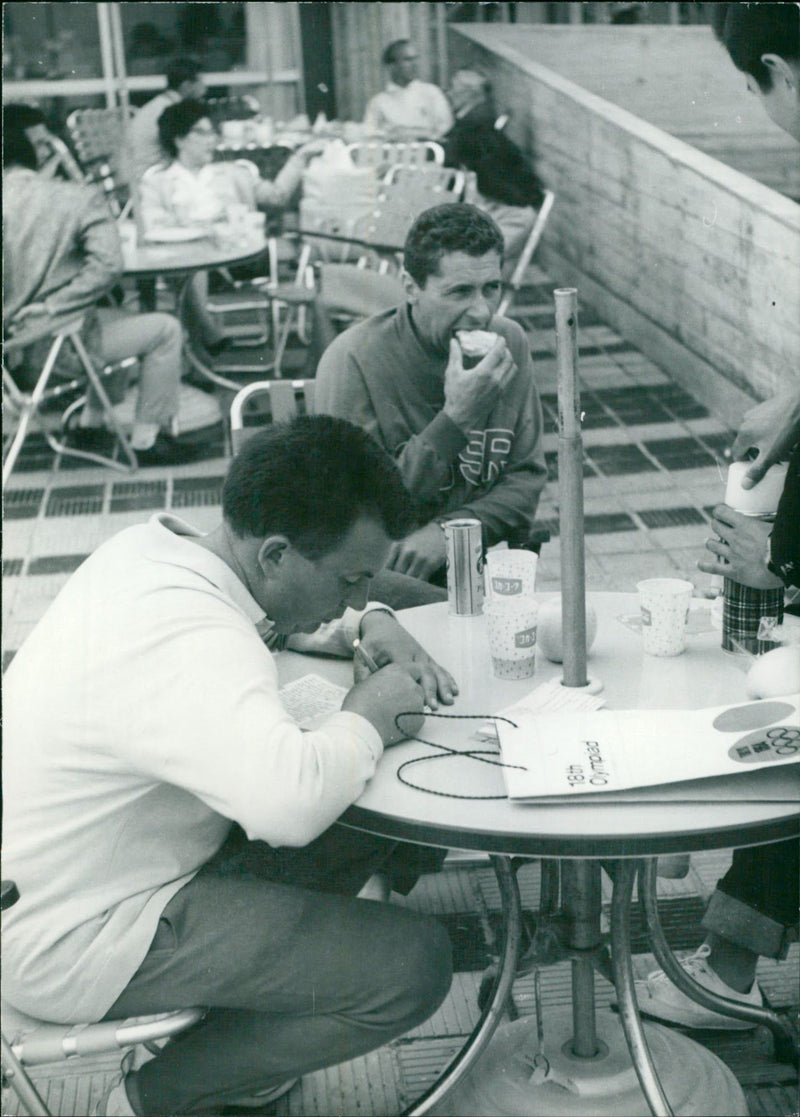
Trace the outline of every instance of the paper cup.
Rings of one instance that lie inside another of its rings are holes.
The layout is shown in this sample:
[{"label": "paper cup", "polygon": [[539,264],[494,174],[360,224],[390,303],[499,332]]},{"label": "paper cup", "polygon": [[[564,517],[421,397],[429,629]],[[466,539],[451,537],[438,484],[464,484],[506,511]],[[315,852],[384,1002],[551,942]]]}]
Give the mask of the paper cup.
[{"label": "paper cup", "polygon": [[642,581],[637,584],[642,622],[642,640],[644,653],[655,656],[674,656],[684,651],[686,643],[686,629],[693,589],[692,583],[681,579],[657,578]]},{"label": "paper cup", "polygon": [[769,469],[760,482],[750,489],[742,488],[742,481],[753,462],[736,462],[729,465],[724,503],[745,515],[752,516],[771,516],[776,512],[785,483],[788,469],[788,463],[777,463]]},{"label": "paper cup", "polygon": [[538,555],[532,552],[516,549],[499,549],[488,553],[486,559],[486,586],[488,599],[506,599],[521,596],[531,597],[534,593]]},{"label": "paper cup", "polygon": [[484,604],[484,613],[486,617],[489,646],[495,676],[504,679],[524,679],[533,675],[535,669],[536,635],[538,607],[537,602],[529,597],[516,596],[508,599],[493,599]]}]

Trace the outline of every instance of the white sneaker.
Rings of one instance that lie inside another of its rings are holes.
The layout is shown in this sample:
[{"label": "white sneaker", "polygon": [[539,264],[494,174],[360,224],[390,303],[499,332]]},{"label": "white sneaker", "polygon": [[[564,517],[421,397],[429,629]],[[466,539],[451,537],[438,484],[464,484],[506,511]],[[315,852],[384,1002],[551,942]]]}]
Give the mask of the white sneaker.
[{"label": "white sneaker", "polygon": [[[645,980],[635,982],[636,996],[641,1013],[664,1021],[698,1029],[745,1030],[757,1027],[755,1023],[739,1019],[710,1010],[692,1000],[677,988],[661,969],[651,972]],[[725,984],[707,962],[710,952],[709,944],[702,944],[695,953],[680,963],[690,978],[711,992],[752,1007],[760,1007],[764,1004],[761,993],[756,981],[748,993],[741,993]]]}]

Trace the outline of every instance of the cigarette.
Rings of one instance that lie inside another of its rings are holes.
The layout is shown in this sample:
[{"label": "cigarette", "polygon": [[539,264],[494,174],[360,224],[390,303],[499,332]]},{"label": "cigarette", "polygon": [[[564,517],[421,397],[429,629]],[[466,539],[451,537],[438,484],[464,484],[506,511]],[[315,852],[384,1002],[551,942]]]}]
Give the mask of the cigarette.
[{"label": "cigarette", "polygon": [[353,641],[354,657],[360,659],[363,665],[368,669],[371,674],[375,673],[379,670],[378,666],[366,650],[362,646],[359,639],[357,638]]}]

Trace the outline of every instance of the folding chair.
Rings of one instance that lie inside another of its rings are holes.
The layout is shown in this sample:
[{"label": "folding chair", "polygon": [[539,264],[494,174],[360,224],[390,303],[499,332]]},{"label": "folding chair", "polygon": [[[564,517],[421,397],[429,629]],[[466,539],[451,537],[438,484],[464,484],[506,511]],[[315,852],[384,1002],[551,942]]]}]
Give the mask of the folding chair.
[{"label": "folding chair", "polygon": [[[232,451],[235,455],[248,439],[262,426],[263,422],[245,423],[246,410],[262,419],[270,418],[274,422],[286,421],[300,414],[314,414],[315,380],[299,379],[293,381],[285,380],[255,382],[241,389],[233,399],[230,410],[230,423]],[[269,412],[253,408],[253,404],[259,402],[259,396],[262,403],[269,401]]]},{"label": "folding chair", "polygon": [[505,315],[513,303],[538,245],[555,201],[555,193],[546,189],[543,200],[535,221],[514,271],[509,281],[498,309],[499,315]]},{"label": "folding chair", "polygon": [[[426,194],[431,195],[430,206],[440,204],[439,198],[433,196],[444,194],[453,196],[452,200],[462,201],[466,183],[466,173],[462,170],[431,163],[420,166],[412,166],[399,163],[391,166],[384,179],[384,185],[389,188],[402,186],[406,192],[422,197]],[[451,200],[445,196],[444,201]]]},{"label": "folding chair", "polygon": [[[158,1051],[157,1044],[179,1034],[202,1019],[205,1010],[197,1008],[183,1009],[167,1013],[92,1024],[73,1025],[48,1023],[23,1014],[2,1002],[2,1072],[30,1117],[51,1117],[51,1110],[47,1107],[27,1069],[34,1066],[64,1062],[121,1051],[142,1044],[149,1050]],[[0,905],[4,911],[20,898],[14,882],[3,881]]]},{"label": "folding chair", "polygon": [[[81,337],[83,318],[78,318],[54,330],[51,344],[42,369],[31,391],[23,390],[6,367],[5,356],[23,350],[38,338],[23,334],[4,343],[3,394],[8,416],[12,418],[11,431],[8,436],[2,478],[4,487],[8,482],[32,423],[36,420],[58,461],[62,455],[68,455],[127,472],[134,472],[138,466],[136,456],[118,420],[101,379],[122,366],[106,366],[100,373],[96,369]],[[91,452],[70,447],[61,440],[67,420],[84,398],[74,399],[76,391],[83,393],[88,384],[94,391],[103,409],[105,420],[115,435],[128,464]],[[67,340],[75,351],[86,376],[62,378],[56,371],[58,357]],[[60,427],[61,437],[55,436],[41,415],[43,405],[61,401],[68,405],[61,416]],[[136,363],[131,359],[123,364]]]}]

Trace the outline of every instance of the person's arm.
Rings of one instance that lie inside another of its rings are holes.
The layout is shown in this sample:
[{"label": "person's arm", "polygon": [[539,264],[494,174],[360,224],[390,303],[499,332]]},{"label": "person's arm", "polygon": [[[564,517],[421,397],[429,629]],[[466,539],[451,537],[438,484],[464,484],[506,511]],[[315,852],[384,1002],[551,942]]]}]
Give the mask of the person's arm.
[{"label": "person's arm", "polygon": [[369,100],[366,109],[364,119],[364,123],[369,132],[378,132],[386,129],[387,125],[386,119],[381,107],[381,94],[377,94]]},{"label": "person's arm", "polygon": [[159,170],[146,175],[139,184],[139,190],[142,220],[145,229],[149,232],[161,228],[173,227],[179,224],[176,213],[170,204],[166,171]]},{"label": "person's arm", "polygon": [[431,138],[438,140],[446,134],[453,126],[454,118],[447,97],[439,87],[434,85],[432,89],[432,106],[434,118],[434,129]]},{"label": "person's arm", "polygon": [[484,542],[490,546],[505,538],[511,531],[533,527],[540,495],[547,480],[547,471],[542,444],[543,423],[541,406],[534,380],[532,362],[528,346],[520,330],[520,335],[512,344],[513,355],[518,366],[517,383],[524,386],[521,395],[519,416],[514,430],[511,454],[504,470],[495,483],[482,490],[463,506],[464,515],[478,517],[484,526]]},{"label": "person's arm", "polygon": [[87,191],[86,200],[76,222],[76,243],[82,254],[82,265],[72,280],[44,300],[44,306],[48,314],[55,317],[85,309],[95,303],[121,276],[123,269],[122,251],[117,229],[106,203],[99,191]]},{"label": "person's arm", "polygon": [[744,460],[751,449],[756,449],[759,453],[742,482],[744,488],[751,488],[762,479],[767,470],[778,461],[786,458],[800,439],[800,385],[791,385],[774,396],[749,410],[744,417],[732,448],[733,461]]},{"label": "person's arm", "polygon": [[324,353],[317,370],[315,404],[318,411],[347,419],[366,430],[395,458],[405,485],[420,500],[436,499],[442,486],[449,480],[452,463],[466,443],[467,435],[443,410],[418,434],[409,433],[401,447],[387,445],[379,424],[377,411],[359,359],[348,346],[348,339],[345,333]]}]

